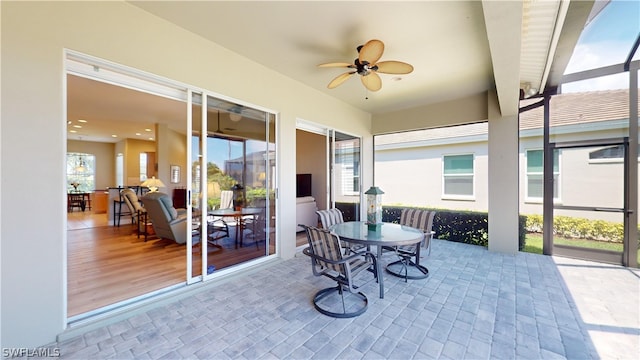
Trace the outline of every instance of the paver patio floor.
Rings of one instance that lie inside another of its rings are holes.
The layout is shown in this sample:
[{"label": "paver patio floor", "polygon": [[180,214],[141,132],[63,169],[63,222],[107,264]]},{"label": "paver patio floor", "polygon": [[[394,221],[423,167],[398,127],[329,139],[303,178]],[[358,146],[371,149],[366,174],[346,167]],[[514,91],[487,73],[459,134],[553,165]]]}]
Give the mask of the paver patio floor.
[{"label": "paver patio floor", "polygon": [[[50,346],[60,348],[61,358],[78,359],[170,359],[191,358],[214,359],[418,359],[562,359],[638,359],[640,352],[640,271],[601,263],[523,253],[508,255],[491,252],[477,246],[434,240],[431,256],[423,260],[431,273],[428,279],[407,281],[385,274],[385,299],[378,298],[378,284],[370,282],[361,288],[370,301],[366,314],[350,319],[333,319],[320,314],[312,307],[311,298],[317,290],[334,285],[328,278],[312,276],[309,258],[301,254],[292,259],[275,264],[262,271],[243,275],[233,280],[202,291],[191,297],[171,303]],[[364,272],[359,277],[370,279],[371,274]],[[390,253],[385,260],[396,260]]]}]

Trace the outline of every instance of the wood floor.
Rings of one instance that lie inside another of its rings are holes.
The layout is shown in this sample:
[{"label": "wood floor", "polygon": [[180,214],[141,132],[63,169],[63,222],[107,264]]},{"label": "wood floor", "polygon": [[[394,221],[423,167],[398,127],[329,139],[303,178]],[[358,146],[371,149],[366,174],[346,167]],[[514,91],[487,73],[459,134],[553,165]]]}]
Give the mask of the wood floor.
[{"label": "wood floor", "polygon": [[[177,244],[173,241],[150,237],[146,243],[143,237],[138,238],[134,225],[126,224],[117,227],[109,226],[106,215],[77,211],[68,214],[68,316],[70,317],[174,285],[186,283],[186,246]],[[218,240],[221,248],[209,248],[208,265],[214,265],[217,270],[238,264],[265,255],[265,240],[258,241],[258,248],[252,239],[247,239],[244,247],[235,250],[233,238],[235,229],[231,227],[231,237]],[[201,259],[199,245],[193,248],[193,276],[201,274]],[[269,249],[270,255],[274,253],[274,241],[272,239]]]}]

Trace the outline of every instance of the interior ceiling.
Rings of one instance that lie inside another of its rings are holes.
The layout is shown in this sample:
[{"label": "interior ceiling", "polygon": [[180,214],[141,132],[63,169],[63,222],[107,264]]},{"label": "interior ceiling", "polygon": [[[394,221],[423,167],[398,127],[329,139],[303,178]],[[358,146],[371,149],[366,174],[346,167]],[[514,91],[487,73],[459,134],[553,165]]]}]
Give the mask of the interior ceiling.
[{"label": "interior ceiling", "polygon": [[[570,55],[587,16],[566,16],[579,25],[571,27],[573,34],[561,34],[567,45],[552,53],[563,23],[562,1],[525,1],[521,2],[461,1],[380,2],[376,1],[298,1],[294,2],[266,1],[253,2],[241,1],[130,1],[133,5],[291,78],[372,114],[385,113],[463,97],[496,88],[502,112],[517,111],[518,90],[527,84],[534,89],[542,89],[550,71],[563,72]],[[73,108],[82,100],[83,118],[109,120],[113,125],[128,122],[149,126],[156,122],[171,121],[168,106],[159,106],[149,103],[165,98],[151,99],[147,93],[138,105],[145,108],[133,119],[135,95],[125,98],[133,104],[120,104],[124,98],[118,96],[118,105],[108,103],[98,89],[72,91],[74,83],[69,85],[69,119],[81,115]],[[406,75],[382,75],[382,89],[377,92],[367,92],[357,74],[336,89],[327,89],[327,83],[346,70],[342,68],[317,68],[318,64],[329,62],[352,62],[357,56],[356,47],[373,38],[384,41],[385,47],[381,60],[398,60],[412,64],[415,71]],[[550,64],[548,58],[567,59],[560,64]],[[102,103],[92,107],[91,93]],[[591,8],[594,2],[580,1],[581,6]],[[77,86],[91,86],[88,82],[78,81]]]}]

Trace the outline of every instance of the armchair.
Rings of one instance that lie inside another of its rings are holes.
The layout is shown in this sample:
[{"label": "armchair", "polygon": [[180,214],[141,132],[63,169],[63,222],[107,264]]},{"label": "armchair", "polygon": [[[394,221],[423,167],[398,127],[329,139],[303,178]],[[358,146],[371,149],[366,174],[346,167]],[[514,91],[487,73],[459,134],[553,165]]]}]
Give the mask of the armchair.
[{"label": "armchair", "polygon": [[158,237],[174,240],[177,244],[183,244],[186,242],[187,230],[186,215],[184,211],[180,212],[174,208],[172,199],[169,195],[159,192],[150,192],[141,199],[152,223],[154,231]]}]

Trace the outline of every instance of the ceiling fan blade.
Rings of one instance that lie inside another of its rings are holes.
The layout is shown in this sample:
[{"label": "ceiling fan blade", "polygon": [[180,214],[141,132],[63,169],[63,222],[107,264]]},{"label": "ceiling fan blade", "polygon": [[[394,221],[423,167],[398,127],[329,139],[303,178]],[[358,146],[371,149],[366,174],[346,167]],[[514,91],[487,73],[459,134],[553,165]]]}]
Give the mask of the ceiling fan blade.
[{"label": "ceiling fan blade", "polygon": [[380,73],[391,74],[407,74],[413,72],[413,66],[407,63],[402,62],[398,61],[383,61],[376,64],[378,68],[376,71]]},{"label": "ceiling fan blade", "polygon": [[377,91],[381,89],[382,85],[381,79],[379,75],[375,72],[371,72],[367,75],[363,76],[361,76],[362,82],[366,88],[370,91]]},{"label": "ceiling fan blade", "polygon": [[375,64],[379,60],[382,55],[384,51],[384,44],[379,40],[374,39],[369,41],[364,45],[362,47],[359,51],[359,61],[362,65],[366,62],[369,64]]},{"label": "ceiling fan blade", "polygon": [[328,84],[328,88],[331,89],[335,88],[340,85],[348,79],[354,74],[356,73],[355,71],[353,72],[347,72],[340,75],[335,78]]},{"label": "ceiling fan blade", "polygon": [[355,66],[351,63],[339,62],[335,62],[337,63],[326,63],[318,65],[318,67],[351,67]]}]

